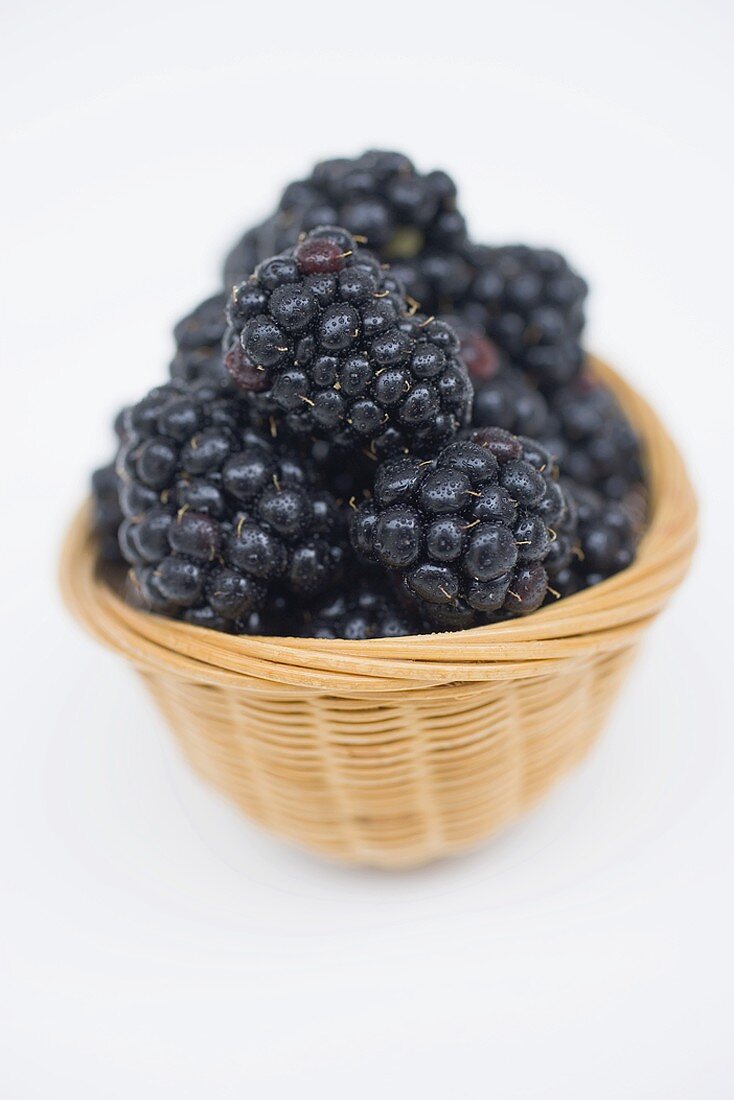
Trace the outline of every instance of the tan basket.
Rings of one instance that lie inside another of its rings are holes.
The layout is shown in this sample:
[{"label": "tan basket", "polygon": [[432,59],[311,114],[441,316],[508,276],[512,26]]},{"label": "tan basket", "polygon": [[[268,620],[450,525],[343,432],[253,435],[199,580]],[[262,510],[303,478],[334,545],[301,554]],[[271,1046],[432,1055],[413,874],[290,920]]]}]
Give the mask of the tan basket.
[{"label": "tan basket", "polygon": [[98,566],[86,506],[71,526],[63,552],[61,579],[67,605],[95,636],[128,659],[140,673],[195,769],[257,822],[309,848],[347,861],[389,867],[413,865],[469,848],[524,811],[587,750],[600,729],[641,636],[685,575],[696,540],[696,502],[681,457],[652,409],[611,370],[595,360],[595,370],[612,387],[644,439],[650,490],[649,524],[633,566],[604,583],[519,620],[456,633],[358,642],[226,636],[131,609],[119,597]]}]

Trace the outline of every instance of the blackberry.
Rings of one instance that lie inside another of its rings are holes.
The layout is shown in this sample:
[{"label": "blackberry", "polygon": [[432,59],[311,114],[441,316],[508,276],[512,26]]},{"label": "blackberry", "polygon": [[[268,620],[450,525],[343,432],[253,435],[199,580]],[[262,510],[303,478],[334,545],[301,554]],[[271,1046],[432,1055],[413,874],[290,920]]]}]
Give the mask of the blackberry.
[{"label": "blackberry", "polygon": [[220,630],[252,631],[252,614],[262,612],[267,616],[280,597],[299,603],[328,588],[338,578],[346,544],[341,513],[330,493],[322,487],[312,462],[289,444],[250,427],[248,403],[217,383],[175,381],[154,390],[126,413],[126,435],[117,456],[121,508],[125,518],[118,532],[123,555],[130,564],[138,602],[154,611]]},{"label": "blackberry", "polygon": [[226,326],[226,296],[220,293],[205,300],[174,326],[174,337],[176,344],[176,352],[169,369],[170,377],[191,381],[202,379],[220,380],[227,377],[222,362],[222,340]]},{"label": "blackberry", "polygon": [[429,313],[456,313],[473,328],[483,333],[524,373],[539,385],[551,389],[576,377],[582,369],[584,356],[580,340],[584,325],[584,303],[588,290],[587,284],[558,252],[521,245],[483,246],[466,241],[451,249],[429,249],[413,257],[396,261],[393,265],[393,274],[402,280],[409,294],[419,302],[422,310]]},{"label": "blackberry", "polygon": [[264,416],[275,415],[292,433],[307,433],[344,446],[367,447],[380,457],[409,449],[418,453],[430,452],[453,438],[470,415],[471,385],[458,353],[458,338],[446,323],[415,313],[406,303],[400,284],[342,228],[324,227],[312,231],[294,248],[259,264],[253,276],[233,288],[228,309],[225,364],[236,384],[250,393],[253,406]]},{"label": "blackberry", "polygon": [[467,262],[462,249],[455,251],[446,251],[431,249],[414,257],[396,261],[393,265],[395,275],[402,281],[411,297],[419,302],[422,310],[426,312],[445,313],[454,311],[456,304],[464,300],[470,289],[474,273],[471,264]]},{"label": "blackberry", "polygon": [[530,384],[523,373],[506,363],[493,379],[475,383],[472,422],[475,427],[499,426],[516,434],[526,435],[543,440],[548,436],[549,429],[554,425],[546,400],[537,388]]},{"label": "blackberry", "polygon": [[[572,270],[563,256],[551,250],[518,245],[493,247],[470,245],[462,255],[472,270],[471,283],[464,296],[455,301],[455,310],[473,326],[484,331],[489,338],[510,357],[511,361],[542,386],[553,388],[575,378],[582,370],[583,356],[580,339],[584,324],[584,301],[588,291],[587,283]],[[433,304],[423,302],[424,308],[432,308]]]},{"label": "blackberry", "polygon": [[376,459],[370,452],[354,451],[346,451],[342,448],[331,446],[326,440],[317,440],[312,444],[311,456],[323,481],[339,500],[348,501],[353,498],[360,499],[370,495],[376,467]]},{"label": "blackberry", "polygon": [[408,601],[401,601],[394,588],[379,571],[369,569],[364,571],[355,585],[350,585],[349,591],[340,590],[332,593],[311,607],[304,619],[303,636],[330,639],[364,640],[374,638],[410,636],[423,632],[422,625],[413,607],[409,606]]},{"label": "blackberry", "polygon": [[587,372],[570,384],[560,387],[549,398],[549,407],[557,427],[546,434],[549,444],[557,452],[562,472],[578,484],[598,490],[606,498],[621,501],[633,487],[643,481],[641,449],[639,439],[615,397],[603,384]]},{"label": "blackberry", "polygon": [[[263,233],[263,226],[255,226],[247,230],[226,256],[224,270],[224,284],[228,288],[248,278],[254,271],[258,263],[268,255],[260,239]],[[291,242],[284,243],[277,249],[270,248],[270,253],[282,250]]]},{"label": "blackberry", "polygon": [[374,483],[374,500],[355,507],[350,517],[350,538],[355,551],[402,577],[409,593],[416,599],[423,615],[436,627],[455,629],[529,613],[542,604],[548,591],[548,577],[543,564],[549,552],[555,527],[564,518],[566,503],[550,456],[541,445],[498,428],[476,430],[469,439],[453,441],[429,461],[410,455],[389,460],[379,466]]},{"label": "blackberry", "polygon": [[[118,540],[118,531],[123,518],[119,502],[119,488],[120,484],[114,460],[93,472],[91,480],[92,500],[92,512],[91,525],[98,542],[98,552],[101,560],[108,563],[118,564],[123,561]],[[125,418],[128,410],[122,409],[115,418],[113,428],[119,444],[125,438]]]},{"label": "blackberry", "polygon": [[114,462],[94,471],[91,479],[93,504],[92,519],[92,528],[97,538],[100,560],[111,563],[117,563],[123,561],[118,540],[118,530],[124,518],[119,503],[118,490],[119,482]]},{"label": "blackberry", "polygon": [[544,565],[550,581],[546,602],[551,603],[575,590],[573,585],[569,586],[569,579],[578,575],[576,567],[583,556],[580,543],[578,510],[572,484],[561,476],[560,482],[564,493],[566,508],[553,529],[553,538]]},{"label": "blackberry", "polygon": [[368,151],[353,159],[341,158],[318,163],[307,179],[291,183],[284,191],[275,215],[261,225],[247,232],[229,255],[225,263],[225,284],[229,287],[246,279],[252,272],[257,261],[282,251],[296,243],[300,235],[322,225],[342,225],[355,236],[365,238],[370,248],[388,262],[399,262],[421,256],[428,249],[438,249],[451,253],[466,240],[466,223],[456,207],[456,186],[443,170],[420,174],[404,154],[385,151]]},{"label": "blackberry", "polygon": [[271,592],[266,605],[258,610],[246,613],[238,621],[217,613],[211,603],[203,602],[193,607],[181,609],[173,603],[162,598],[157,588],[151,587],[150,580],[154,573],[153,566],[131,568],[129,571],[123,591],[126,602],[139,610],[150,611],[169,617],[177,618],[184,622],[223,633],[286,637],[294,635],[292,624],[294,613],[287,597],[281,593]]},{"label": "blackberry", "polygon": [[445,318],[454,328],[460,340],[461,356],[467,368],[474,390],[472,425],[477,428],[497,426],[516,434],[528,436],[542,440],[555,434],[556,422],[550,413],[546,399],[521,371],[514,367],[492,342],[483,334],[470,326],[462,319],[452,315]]},{"label": "blackberry", "polygon": [[609,499],[622,500],[643,481],[640,441],[612,392],[587,370],[571,382],[543,393],[503,356],[492,342],[459,317],[446,317],[460,336],[462,356],[474,387],[472,424],[477,427],[494,425],[540,440],[559,462],[561,473],[579,484],[595,488]]},{"label": "blackberry", "polygon": [[[562,595],[567,595],[598,583],[629,566],[634,560],[639,533],[628,508],[618,501],[606,499],[593,489],[575,484],[565,477],[562,482],[574,528],[571,537],[572,546],[567,554],[556,553],[549,561],[548,567],[552,577],[552,586]],[[560,547],[567,540],[569,532],[561,526]]]}]

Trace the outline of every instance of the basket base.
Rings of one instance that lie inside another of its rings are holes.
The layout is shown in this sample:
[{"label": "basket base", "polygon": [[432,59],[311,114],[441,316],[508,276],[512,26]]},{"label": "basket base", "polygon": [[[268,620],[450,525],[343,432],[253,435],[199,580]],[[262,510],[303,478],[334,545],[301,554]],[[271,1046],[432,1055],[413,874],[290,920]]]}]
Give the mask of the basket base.
[{"label": "basket base", "polygon": [[338,698],[325,696],[273,698],[140,673],[184,753],[197,773],[263,828],[320,855],[348,863],[383,868],[408,868],[471,849],[532,807],[550,786],[585,754],[598,735],[635,651],[634,645],[599,659],[576,663],[564,674],[505,683],[456,684],[439,699],[434,689],[412,691],[410,708],[390,695]]}]

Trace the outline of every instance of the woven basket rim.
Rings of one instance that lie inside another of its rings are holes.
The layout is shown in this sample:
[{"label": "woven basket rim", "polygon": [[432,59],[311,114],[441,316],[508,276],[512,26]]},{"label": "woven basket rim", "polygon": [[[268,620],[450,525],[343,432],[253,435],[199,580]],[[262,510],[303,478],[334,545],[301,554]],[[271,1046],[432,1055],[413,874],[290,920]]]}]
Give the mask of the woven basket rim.
[{"label": "woven basket rim", "polygon": [[61,558],[60,579],[63,596],[72,614],[103,642],[142,669],[157,669],[206,683],[233,684],[246,680],[254,688],[277,682],[298,689],[393,691],[472,681],[505,680],[551,675],[568,660],[590,660],[597,654],[629,646],[665,604],[686,573],[696,543],[697,501],[680,453],[653,409],[630,385],[598,358],[589,358],[593,373],[611,388],[642,438],[650,496],[648,522],[633,565],[610,579],[523,618],[457,632],[357,641],[225,635],[130,608],[116,593],[98,566],[88,502],[79,510],[68,531]]}]

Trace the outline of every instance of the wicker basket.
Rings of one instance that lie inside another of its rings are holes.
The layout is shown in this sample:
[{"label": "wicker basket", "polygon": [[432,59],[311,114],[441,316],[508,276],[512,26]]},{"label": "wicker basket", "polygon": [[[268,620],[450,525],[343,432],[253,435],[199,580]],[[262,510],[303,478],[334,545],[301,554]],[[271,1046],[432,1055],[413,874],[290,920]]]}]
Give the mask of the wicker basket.
[{"label": "wicker basket", "polygon": [[520,620],[457,633],[357,642],[224,636],[131,609],[119,597],[98,565],[85,506],[68,533],[62,560],[62,586],[68,606],[96,637],[128,659],[142,676],[194,768],[255,821],[318,852],[352,862],[388,867],[413,865],[469,848],[526,810],[556,779],[581,757],[599,732],[641,635],[684,577],[696,539],[696,502],[681,457],[650,407],[607,367],[595,361],[596,372],[612,387],[644,439],[650,488],[649,524],[633,566],[602,584]]}]

